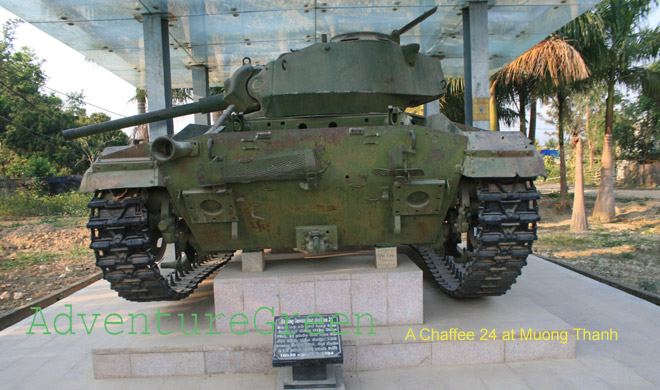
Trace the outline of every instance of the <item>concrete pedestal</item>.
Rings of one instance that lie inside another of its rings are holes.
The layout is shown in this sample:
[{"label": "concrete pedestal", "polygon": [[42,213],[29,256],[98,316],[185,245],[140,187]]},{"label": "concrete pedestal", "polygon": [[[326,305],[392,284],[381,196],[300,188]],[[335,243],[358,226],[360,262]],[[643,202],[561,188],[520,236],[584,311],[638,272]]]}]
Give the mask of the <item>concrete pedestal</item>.
[{"label": "concrete pedestal", "polygon": [[[225,314],[216,320],[219,331],[241,331],[252,328],[255,321],[258,326],[266,326],[273,316],[288,314],[341,313],[348,318],[349,326],[357,326],[358,317],[361,324],[369,327],[372,317],[374,326],[423,324],[423,305],[422,272],[405,254],[399,257],[399,267],[392,269],[378,269],[373,267],[373,253],[366,254],[269,260],[268,272],[257,274],[243,273],[237,261],[228,263],[214,280],[215,312]],[[231,317],[242,314],[250,321],[248,325],[236,324],[231,328]]]}]

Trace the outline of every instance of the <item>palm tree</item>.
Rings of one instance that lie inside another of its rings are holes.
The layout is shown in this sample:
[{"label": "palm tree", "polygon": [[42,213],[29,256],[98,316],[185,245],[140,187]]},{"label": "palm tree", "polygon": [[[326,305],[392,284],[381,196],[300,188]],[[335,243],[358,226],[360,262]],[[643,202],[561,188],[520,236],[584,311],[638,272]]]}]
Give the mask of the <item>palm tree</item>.
[{"label": "palm tree", "polygon": [[[583,153],[583,142],[580,133],[580,126],[573,126],[572,140],[575,153],[575,186],[573,208],[570,227],[570,231],[576,233],[584,232],[588,230],[588,223],[585,206],[584,197]],[[588,130],[590,126],[590,120],[591,102],[592,94],[587,92],[583,94],[584,100],[585,134],[588,134]]]},{"label": "palm tree", "polygon": [[[136,95],[131,101],[135,100],[137,103],[137,113],[142,114],[146,113],[146,90],[136,88]],[[136,126],[133,132],[132,138],[133,140],[140,139],[145,142],[149,142],[149,138],[148,125],[146,124]]]},{"label": "palm tree", "polygon": [[589,105],[585,113],[589,115],[588,126],[585,127],[585,134],[586,145],[589,150],[589,164],[588,171],[594,176],[595,170],[594,163],[597,153],[602,154],[602,126],[600,126],[601,120],[604,124],[604,106],[602,103],[602,98],[605,94],[604,86],[600,83],[593,84],[587,80],[589,86],[589,90],[586,101]]},{"label": "palm tree", "polygon": [[625,84],[633,88],[643,86],[650,90],[657,89],[658,78],[649,76],[648,69],[634,65],[657,56],[660,43],[660,29],[641,28],[641,24],[655,1],[647,0],[606,0],[587,13],[560,30],[563,35],[577,39],[578,48],[589,64],[593,82],[602,82],[606,85],[607,93],[605,115],[604,138],[602,155],[601,180],[593,215],[596,220],[609,221],[615,217],[613,138],[612,134],[614,113],[614,97],[616,84]]},{"label": "palm tree", "polygon": [[439,99],[440,111],[452,121],[460,123],[465,123],[464,108],[464,78],[447,78],[447,85],[445,94]]},{"label": "palm tree", "polygon": [[517,110],[514,114],[519,122],[519,130],[523,135],[528,136],[526,114],[526,108],[530,101],[533,89],[537,80],[533,79],[522,79],[508,80],[508,82],[503,82],[501,79],[502,74],[498,72],[494,75],[491,87],[491,94],[496,96],[497,100],[516,106]]},{"label": "palm tree", "polygon": [[530,117],[529,126],[528,137],[533,144],[535,140],[536,129],[537,111],[537,97],[533,93],[530,97]]},{"label": "palm tree", "polygon": [[[440,111],[452,121],[459,123],[465,123],[464,110],[464,78],[448,78],[446,92],[439,100],[440,107]],[[494,105],[491,101],[491,130],[499,130],[499,121],[510,127],[514,122],[516,113],[505,106],[505,101],[501,99],[495,99]],[[499,92],[495,91],[496,83],[492,83],[490,94],[492,96],[499,96]]]},{"label": "palm tree", "polygon": [[[566,207],[568,200],[568,190],[566,178],[566,165],[564,149],[564,114],[566,107],[566,101],[570,93],[570,83],[587,78],[589,74],[586,65],[579,52],[562,37],[553,34],[520,56],[497,73],[496,79],[506,85],[521,85],[526,85],[528,95],[537,96],[541,94],[554,97],[558,112],[558,135],[560,154],[560,207]],[[524,108],[527,102],[522,100],[524,96],[519,94],[520,102],[519,106],[522,112],[521,121],[524,121]]]}]

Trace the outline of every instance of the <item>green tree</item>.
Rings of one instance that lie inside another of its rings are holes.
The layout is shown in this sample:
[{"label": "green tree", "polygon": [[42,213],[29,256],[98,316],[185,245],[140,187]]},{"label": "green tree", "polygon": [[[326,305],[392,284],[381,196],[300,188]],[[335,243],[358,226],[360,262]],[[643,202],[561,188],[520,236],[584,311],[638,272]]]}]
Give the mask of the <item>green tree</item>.
[{"label": "green tree", "polygon": [[627,99],[622,101],[619,109],[615,109],[613,128],[613,134],[617,147],[617,157],[629,160],[638,160],[642,161],[656,159],[660,158],[660,105],[657,99],[644,90],[639,96],[634,99]]},{"label": "green tree", "polygon": [[544,145],[544,147],[545,149],[554,150],[558,148],[558,143],[557,139],[551,137],[547,139]]},{"label": "green tree", "polygon": [[[82,157],[78,151],[79,158],[75,165],[80,165],[87,169],[101,153],[105,147],[127,145],[129,142],[129,137],[124,133],[119,130],[103,133],[91,136],[80,138],[73,141],[82,153]],[[80,117],[74,127],[84,126],[96,123],[104,122],[110,120],[110,117],[102,113],[94,113],[89,116]]]},{"label": "green tree", "polygon": [[[11,21],[4,26],[0,47],[0,144],[2,148],[10,150],[11,154],[4,153],[0,156],[15,156],[1,163],[17,162],[16,158],[36,162],[31,174],[62,173],[82,173],[89,167],[90,161],[89,154],[97,155],[104,146],[121,143],[126,144],[128,140],[122,132],[113,132],[96,139],[93,150],[84,150],[78,142],[66,142],[61,135],[61,130],[110,119],[104,114],[93,114],[88,117],[83,106],[82,93],[73,93],[64,101],[52,94],[41,93],[46,77],[41,68],[42,63],[28,48],[14,49],[13,42],[17,21]],[[50,169],[45,169],[44,160],[48,162]],[[25,169],[26,175],[31,171]]]}]

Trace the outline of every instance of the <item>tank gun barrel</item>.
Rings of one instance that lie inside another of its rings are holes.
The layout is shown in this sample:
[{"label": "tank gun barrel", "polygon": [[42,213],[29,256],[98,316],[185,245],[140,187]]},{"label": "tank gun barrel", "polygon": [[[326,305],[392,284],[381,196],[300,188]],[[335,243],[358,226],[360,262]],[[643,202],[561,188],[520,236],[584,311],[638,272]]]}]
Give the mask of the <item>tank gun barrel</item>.
[{"label": "tank gun barrel", "polygon": [[397,37],[405,33],[411,29],[425,20],[436,12],[438,7],[437,6],[425,12],[401,28],[396,30],[393,30],[391,35]]},{"label": "tank gun barrel", "polygon": [[220,94],[204,98],[196,102],[170,108],[163,109],[105,122],[84,126],[79,128],[64,130],[62,133],[64,139],[69,140],[116,130],[128,127],[165,120],[195,113],[205,113],[223,110],[228,107],[224,94]]}]

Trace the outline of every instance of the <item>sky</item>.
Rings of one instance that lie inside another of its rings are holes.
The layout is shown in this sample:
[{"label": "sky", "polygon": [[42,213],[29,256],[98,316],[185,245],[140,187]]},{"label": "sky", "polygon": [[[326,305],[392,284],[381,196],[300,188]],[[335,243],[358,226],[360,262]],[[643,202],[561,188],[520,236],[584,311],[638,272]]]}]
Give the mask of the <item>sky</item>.
[{"label": "sky", "polygon": [[[137,114],[136,102],[129,102],[135,95],[135,87],[96,64],[88,60],[81,54],[29,24],[23,23],[17,28],[15,47],[26,46],[33,50],[40,59],[45,60],[42,66],[47,77],[45,93],[57,91],[61,93],[84,92],[84,102],[88,103],[87,112],[104,112],[115,119],[125,116]],[[537,121],[537,137],[542,145],[548,138],[547,132],[555,132],[555,128],[539,117]],[[649,16],[648,20],[650,26],[657,26],[660,22],[660,8],[656,7]],[[192,122],[192,115],[175,121],[175,132]],[[6,20],[17,17],[0,6],[0,23],[4,24]],[[538,112],[542,114],[545,110],[541,107]],[[517,130],[517,124],[513,128],[504,130]],[[64,99],[61,94],[55,93]]]}]

